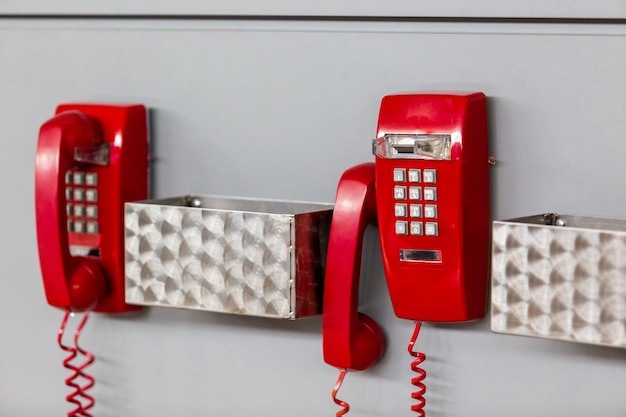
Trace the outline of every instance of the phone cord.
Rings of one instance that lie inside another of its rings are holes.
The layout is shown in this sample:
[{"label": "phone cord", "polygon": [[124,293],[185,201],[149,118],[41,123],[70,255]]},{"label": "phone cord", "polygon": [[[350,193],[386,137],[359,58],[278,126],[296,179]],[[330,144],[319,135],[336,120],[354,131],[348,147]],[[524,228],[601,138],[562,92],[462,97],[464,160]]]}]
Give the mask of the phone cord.
[{"label": "phone cord", "polygon": [[408,353],[416,359],[411,364],[411,370],[418,374],[412,378],[411,382],[417,389],[410,396],[418,402],[411,406],[411,410],[417,413],[420,417],[424,417],[425,413],[424,409],[426,402],[424,395],[426,391],[426,385],[422,382],[426,377],[426,371],[420,367],[420,364],[424,362],[426,358],[426,354],[419,352],[415,352],[413,349],[421,328],[422,322],[418,321],[416,324],[412,337],[408,345]]},{"label": "phone cord", "polygon": [[347,372],[347,368],[342,368],[334,388],[332,392],[332,398],[335,403],[343,408],[336,413],[336,417],[340,417],[348,413],[350,408],[348,403],[337,398],[336,395],[342,384],[345,376]]},{"label": "phone cord", "polygon": [[[95,361],[94,355],[80,347],[78,341],[81,333],[89,317],[89,313],[85,313],[78,326],[75,332],[73,341],[75,346],[64,345],[62,340],[64,335],[69,317],[73,317],[74,313],[68,310],[65,314],[59,330],[57,340],[60,348],[70,354],[63,361],[63,366],[73,372],[65,381],[65,384],[74,390],[66,397],[67,402],[74,404],[75,408],[66,415],[69,417],[93,417],[88,411],[95,405],[95,399],[86,392],[95,385],[95,380],[92,376],[85,373],[84,370]],[[77,365],[71,363],[80,353],[85,359],[81,364]]]}]

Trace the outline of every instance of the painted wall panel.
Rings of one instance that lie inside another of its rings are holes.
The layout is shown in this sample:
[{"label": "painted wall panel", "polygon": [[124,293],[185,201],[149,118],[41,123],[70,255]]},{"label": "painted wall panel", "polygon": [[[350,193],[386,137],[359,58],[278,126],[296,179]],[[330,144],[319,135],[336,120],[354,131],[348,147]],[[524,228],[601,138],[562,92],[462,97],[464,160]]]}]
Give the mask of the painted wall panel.
[{"label": "painted wall panel", "polygon": [[[0,260],[6,285],[0,300],[0,415],[46,416],[66,414],[63,355],[54,343],[62,313],[46,306],[37,264],[33,202],[33,172],[37,130],[58,103],[77,100],[140,101],[152,108],[155,198],[196,193],[332,202],[340,172],[353,164],[373,160],[370,150],[381,96],[398,91],[438,89],[482,90],[489,96],[491,151],[500,161],[493,169],[493,217],[501,219],[545,211],[554,211],[625,218],[626,196],[621,190],[626,126],[626,85],[622,80],[626,69],[626,31],[623,26],[308,22],[249,22],[0,20],[0,144],[0,182],[4,195],[0,229]],[[84,345],[96,352],[96,416],[242,415],[251,414],[316,416],[336,413],[330,396],[338,371],[322,363],[320,318],[288,322],[197,312],[154,308],[126,316],[93,316],[84,336]],[[465,324],[424,326],[418,345],[427,354],[428,416],[622,415],[625,408],[626,354],[624,350],[492,334],[487,321]],[[385,286],[373,228],[366,239],[361,305],[384,327],[390,347],[383,361],[371,371],[349,374],[341,393],[356,416],[410,415],[410,359],[406,351],[413,323],[394,318]]]},{"label": "painted wall panel", "polygon": [[118,0],[96,3],[77,0],[57,1],[35,0],[5,0],[0,5],[0,13],[7,14],[100,15],[153,15],[157,16],[176,15],[193,15],[290,16],[362,16],[379,17],[383,16],[452,17],[502,17],[547,18],[626,18],[626,5],[621,0],[572,0],[568,1],[558,0],[545,1],[537,0],[519,1],[476,0],[471,2],[460,0],[442,0],[435,2],[417,2],[409,0],[393,0],[382,2],[371,0],[366,1],[350,0],[335,1],[331,0],[310,1],[271,0],[262,2],[251,0],[219,1],[186,0],[175,2],[164,0],[147,1],[143,0],[128,1]]}]

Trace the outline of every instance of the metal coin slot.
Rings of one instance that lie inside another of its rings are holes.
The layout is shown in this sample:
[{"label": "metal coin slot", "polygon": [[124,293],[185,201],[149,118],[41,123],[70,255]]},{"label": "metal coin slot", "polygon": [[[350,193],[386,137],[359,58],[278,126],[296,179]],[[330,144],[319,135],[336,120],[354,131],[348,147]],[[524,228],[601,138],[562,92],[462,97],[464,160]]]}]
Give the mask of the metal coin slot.
[{"label": "metal coin slot", "polygon": [[441,262],[441,250],[424,250],[404,249],[400,249],[400,261],[419,262]]}]

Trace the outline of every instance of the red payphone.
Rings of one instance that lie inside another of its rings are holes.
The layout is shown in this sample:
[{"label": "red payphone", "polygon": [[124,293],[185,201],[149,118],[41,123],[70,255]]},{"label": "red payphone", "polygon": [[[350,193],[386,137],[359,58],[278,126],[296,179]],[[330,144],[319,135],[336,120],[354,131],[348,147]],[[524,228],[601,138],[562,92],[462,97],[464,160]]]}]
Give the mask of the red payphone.
[{"label": "red payphone", "polygon": [[[125,202],[146,199],[148,190],[148,137],[146,108],[142,105],[65,104],[57,107],[55,115],[40,127],[35,169],[35,197],[38,249],[45,294],[49,304],[66,311],[58,337],[58,344],[69,354],[63,365],[74,373],[65,382],[73,389],[66,399],[77,407],[67,415],[89,416],[88,411],[94,404],[94,399],[85,392],[95,383],[83,370],[93,361],[93,355],[79,347],[78,338],[88,316],[83,317],[75,333],[73,346],[64,344],[62,340],[69,316],[77,312],[90,312],[120,313],[138,308],[126,305],[124,285],[124,227],[123,206]],[[80,354],[86,360],[78,366],[71,363]]]},{"label": "red payphone", "polygon": [[[347,369],[364,370],[377,363],[384,353],[385,341],[381,330],[373,319],[358,312],[358,283],[363,233],[368,224],[377,222],[386,278],[395,314],[399,317],[416,321],[417,325],[408,349],[416,359],[411,367],[419,374],[412,380],[418,389],[412,396],[419,402],[411,408],[423,415],[425,387],[422,382],[426,374],[418,366],[426,357],[412,350],[422,322],[457,322],[480,319],[485,316],[489,257],[489,167],[486,101],[485,94],[474,92],[430,92],[392,95],[384,97],[381,104],[376,138],[373,142],[374,163],[367,163],[346,170],[339,183],[330,233],[324,296],[323,337],[324,358],[327,363],[342,369],[341,381]],[[347,404],[334,400],[345,407],[338,415],[347,413]]]}]

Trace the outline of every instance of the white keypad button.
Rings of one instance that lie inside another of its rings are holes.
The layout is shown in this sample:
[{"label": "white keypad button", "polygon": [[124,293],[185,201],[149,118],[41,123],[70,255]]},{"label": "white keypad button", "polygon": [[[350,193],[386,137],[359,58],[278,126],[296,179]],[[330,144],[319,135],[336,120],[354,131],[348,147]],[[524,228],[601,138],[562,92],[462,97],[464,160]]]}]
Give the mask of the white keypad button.
[{"label": "white keypad button", "polygon": [[432,169],[425,169],[423,174],[425,183],[436,183],[436,170]]},{"label": "white keypad button", "polygon": [[410,217],[414,217],[418,218],[422,217],[422,206],[418,204],[411,204],[410,207]]},{"label": "white keypad button", "polygon": [[424,190],[424,200],[432,201],[436,201],[437,199],[437,189],[434,187],[425,187]]},{"label": "white keypad button", "polygon": [[406,177],[406,170],[401,168],[395,168],[393,171],[394,182],[404,182]]},{"label": "white keypad button", "polygon": [[97,202],[98,198],[97,189],[87,189],[85,193],[85,195],[86,201],[93,202]]},{"label": "white keypad button", "polygon": [[81,188],[75,188],[73,191],[73,199],[77,201],[83,201],[85,198],[85,190]]},{"label": "white keypad button", "polygon": [[97,186],[98,182],[98,177],[96,173],[87,173],[85,177],[85,184],[89,186]]},{"label": "white keypad button", "polygon": [[73,189],[71,188],[66,188],[65,191],[65,196],[66,200],[72,200],[73,198]]},{"label": "white keypad button", "polygon": [[409,232],[407,231],[408,225],[409,224],[405,221],[396,221],[395,226],[395,230],[396,234],[401,235],[405,235]]},{"label": "white keypad button", "polygon": [[398,217],[406,217],[407,215],[407,205],[405,204],[395,204],[395,216]]},{"label": "white keypad button", "polygon": [[428,236],[438,236],[438,223],[434,222],[427,222],[425,225],[425,234]]},{"label": "white keypad button", "polygon": [[394,195],[395,199],[400,200],[406,199],[406,187],[402,186],[395,186],[394,189]]},{"label": "white keypad button", "polygon": [[68,216],[72,216],[73,214],[73,205],[71,204],[66,204],[66,215]]},{"label": "white keypad button", "polygon": [[72,220],[68,220],[67,222],[67,226],[68,232],[73,232],[74,230],[74,222]]},{"label": "white keypad button", "polygon": [[413,235],[423,235],[423,224],[422,222],[418,222],[414,221],[410,223],[410,234]]},{"label": "white keypad button", "polygon": [[84,233],[85,231],[85,222],[81,221],[75,221],[74,224],[74,232],[77,233]]},{"label": "white keypad button", "polygon": [[65,183],[68,184],[72,184],[73,173],[71,171],[67,171],[65,175]]},{"label": "white keypad button", "polygon": [[75,204],[74,207],[74,216],[79,217],[84,217],[85,215],[85,206],[82,204]]},{"label": "white keypad button", "polygon": [[98,224],[97,222],[89,221],[91,222],[87,222],[86,228],[86,232],[89,234],[98,234]]},{"label": "white keypad button", "polygon": [[437,206],[435,205],[425,205],[424,210],[424,217],[429,218],[437,218]]},{"label": "white keypad button", "polygon": [[409,169],[408,178],[409,176],[409,182],[420,182],[421,180],[421,173],[419,169]]},{"label": "white keypad button", "polygon": [[73,184],[78,185],[83,185],[85,181],[85,173],[81,172],[74,172],[73,175]]},{"label": "white keypad button", "polygon": [[86,217],[93,218],[97,218],[98,216],[98,207],[94,205],[87,205],[86,208]]},{"label": "white keypad button", "polygon": [[422,196],[421,187],[415,186],[411,186],[409,189],[409,199],[412,200],[421,200]]}]

